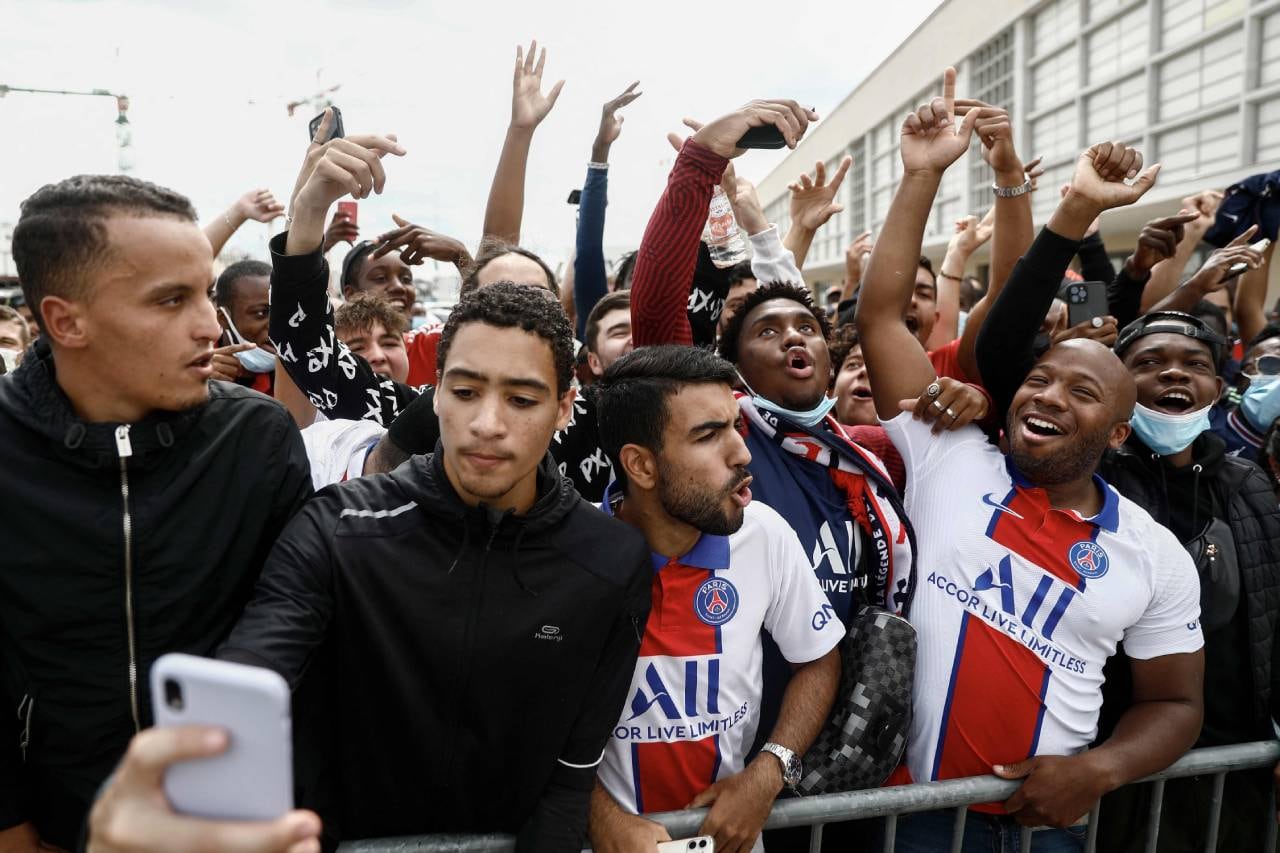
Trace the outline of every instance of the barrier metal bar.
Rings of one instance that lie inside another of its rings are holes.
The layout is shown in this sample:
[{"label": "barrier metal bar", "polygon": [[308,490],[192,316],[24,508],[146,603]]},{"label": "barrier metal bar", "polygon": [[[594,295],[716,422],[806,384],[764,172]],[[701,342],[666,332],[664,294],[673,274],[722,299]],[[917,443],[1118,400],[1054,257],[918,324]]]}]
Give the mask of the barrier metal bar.
[{"label": "barrier metal bar", "polygon": [[[765,828],[803,826],[885,816],[886,820],[886,852],[892,853],[896,815],[961,807],[1007,799],[1022,783],[986,776],[789,799],[775,804]],[[1164,780],[1275,765],[1280,759],[1280,741],[1262,741],[1190,751],[1167,769],[1137,782],[1153,782],[1162,790]],[[339,849],[344,853],[504,853],[514,850],[514,838],[496,835],[435,835],[344,842]],[[645,815],[665,826],[673,838],[694,836],[709,810],[700,809]],[[1090,838],[1095,837],[1096,811],[1091,817]],[[1270,819],[1273,844],[1275,825],[1274,801]],[[1158,822],[1159,801],[1153,790],[1154,810]],[[1149,838],[1150,850],[1155,842]]]},{"label": "barrier metal bar", "polygon": [[1209,826],[1206,835],[1205,853],[1214,853],[1217,847],[1217,841],[1219,830],[1226,772],[1215,774],[1211,802],[1211,813]]},{"label": "barrier metal bar", "polygon": [[1146,838],[1145,853],[1156,853],[1160,818],[1162,810],[1165,782],[1163,778],[1155,781],[1152,787],[1151,796],[1151,803],[1146,830]]}]

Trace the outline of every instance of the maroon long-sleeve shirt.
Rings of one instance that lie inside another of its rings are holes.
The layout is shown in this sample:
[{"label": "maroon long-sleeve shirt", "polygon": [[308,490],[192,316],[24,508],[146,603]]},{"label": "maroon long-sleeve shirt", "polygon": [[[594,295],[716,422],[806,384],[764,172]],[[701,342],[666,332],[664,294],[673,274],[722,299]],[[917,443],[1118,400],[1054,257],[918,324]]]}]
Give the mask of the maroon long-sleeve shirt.
[{"label": "maroon long-sleeve shirt", "polygon": [[650,219],[637,255],[631,290],[632,335],[634,347],[667,343],[692,344],[693,338],[688,316],[688,295],[697,260],[698,247],[714,187],[721,181],[728,160],[690,139],[686,141],[677,158],[666,187]]}]

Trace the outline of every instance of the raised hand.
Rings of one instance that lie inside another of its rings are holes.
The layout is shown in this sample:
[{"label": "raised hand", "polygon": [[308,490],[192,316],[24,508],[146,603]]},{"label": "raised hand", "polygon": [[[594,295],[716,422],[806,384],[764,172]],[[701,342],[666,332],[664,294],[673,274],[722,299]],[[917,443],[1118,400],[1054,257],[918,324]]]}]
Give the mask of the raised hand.
[{"label": "raised hand", "polygon": [[518,45],[514,72],[511,121],[511,127],[531,130],[541,123],[555,105],[565,81],[560,79],[545,96],[541,91],[542,77],[546,59],[546,50],[544,46],[535,64],[535,57],[538,53],[536,39],[531,42],[528,54],[524,54]]},{"label": "raised hand", "polygon": [[900,149],[905,174],[924,173],[939,175],[967,151],[975,125],[982,114],[977,108],[968,110],[958,125],[956,119],[955,80],[956,74],[954,67],[948,67],[944,73],[943,96],[935,98],[928,104],[920,106],[916,112],[908,114],[901,128]]},{"label": "raised hand", "polygon": [[284,207],[269,190],[264,188],[249,191],[237,200],[236,207],[246,220],[250,219],[261,222],[268,222],[284,214]]},{"label": "raised hand", "polygon": [[954,249],[966,258],[970,257],[977,249],[990,240],[993,232],[994,215],[992,209],[981,221],[975,215],[969,215],[957,220],[955,224],[955,232],[949,243],[948,252]]},{"label": "raised hand", "polygon": [[624,117],[616,114],[618,110],[629,104],[642,95],[642,92],[634,91],[639,84],[639,80],[631,84],[623,93],[607,102],[603,106],[600,126],[592,150],[592,161],[597,162],[606,162],[611,145],[620,137]]},{"label": "raised hand", "polygon": [[1249,242],[1256,234],[1258,226],[1254,225],[1225,246],[1212,252],[1199,271],[1186,283],[1186,287],[1195,289],[1203,296],[1221,289],[1230,280],[1240,273],[1231,272],[1231,266],[1244,263],[1246,270],[1258,269],[1264,262],[1263,254],[1250,247]]},{"label": "raised hand", "polygon": [[1023,167],[1014,147],[1012,124],[1006,109],[969,99],[954,100],[954,117],[963,119],[972,111],[978,112],[974,129],[982,144],[982,155],[998,176],[1023,175]]},{"label": "raised hand", "polygon": [[1183,238],[1186,226],[1200,216],[1199,212],[1184,210],[1173,216],[1160,218],[1146,223],[1140,232],[1135,250],[1125,263],[1125,268],[1131,278],[1144,278],[1156,264],[1175,255],[1179,243]]},{"label": "raised hand", "polygon": [[400,258],[408,265],[421,265],[428,259],[440,260],[457,265],[467,264],[471,259],[469,252],[459,240],[411,223],[394,213],[392,219],[399,227],[376,237],[377,247],[370,256],[375,259],[401,248]]},{"label": "raised hand", "polygon": [[858,235],[846,250],[845,259],[846,283],[856,284],[861,281],[864,269],[865,260],[870,254],[875,246],[871,231],[865,231]]},{"label": "raised hand", "polygon": [[358,240],[359,234],[358,226],[341,210],[335,213],[325,233],[322,251],[326,253],[340,242],[346,242],[352,245]]},{"label": "raised hand", "polygon": [[756,188],[750,181],[734,175],[730,178],[733,182],[733,192],[726,190],[737,222],[748,236],[758,234],[768,229],[769,223],[757,193]]},{"label": "raised hand", "polygon": [[1216,190],[1205,190],[1182,200],[1182,205],[1185,210],[1197,212],[1198,217],[1187,225],[1186,231],[1196,237],[1197,241],[1205,234],[1214,223],[1217,210],[1224,197],[1224,193]]},{"label": "raised hand", "polygon": [[809,231],[815,231],[828,221],[833,215],[843,210],[844,206],[833,201],[852,163],[852,156],[845,155],[830,182],[826,181],[826,166],[821,160],[815,164],[815,174],[812,179],[807,173],[802,174],[797,181],[789,185],[791,194],[790,211],[792,223]]},{"label": "raised hand", "polygon": [[725,158],[734,158],[745,152],[735,144],[750,128],[772,125],[781,132],[789,148],[795,148],[807,130],[810,122],[818,119],[816,112],[811,109],[802,107],[794,100],[754,100],[735,111],[704,126],[695,133],[693,140]]},{"label": "raised hand", "polygon": [[[1086,201],[1101,211],[1135,203],[1154,185],[1161,166],[1157,164],[1142,172],[1143,158],[1138,150],[1119,143],[1104,142],[1093,146],[1080,155],[1066,199],[1074,197]],[[1125,181],[1130,179],[1134,179],[1132,185]]]},{"label": "raised hand", "polygon": [[1023,165],[1025,175],[1031,182],[1031,191],[1038,189],[1038,179],[1045,174],[1045,169],[1041,166],[1043,159],[1041,155]]}]

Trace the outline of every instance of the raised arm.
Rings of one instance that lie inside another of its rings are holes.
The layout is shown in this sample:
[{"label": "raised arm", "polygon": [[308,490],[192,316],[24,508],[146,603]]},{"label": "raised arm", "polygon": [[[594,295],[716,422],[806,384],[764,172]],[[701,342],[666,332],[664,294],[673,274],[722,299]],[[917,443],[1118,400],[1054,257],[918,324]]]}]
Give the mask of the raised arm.
[{"label": "raised arm", "polygon": [[1034,363],[1034,339],[1042,321],[1057,292],[1066,269],[1093,221],[1105,210],[1134,203],[1153,185],[1159,166],[1153,166],[1128,185],[1126,179],[1142,170],[1141,153],[1126,146],[1106,143],[1089,148],[1078,159],[1072,181],[1046,227],[1042,229],[1025,256],[1015,266],[1007,284],[993,304],[977,342],[976,355],[983,382],[993,399],[996,417],[1002,420],[1014,393]]},{"label": "raised arm", "polygon": [[[968,317],[957,356],[960,367],[967,377],[979,376],[975,351],[977,338],[991,305],[998,296],[1018,260],[1030,247],[1034,234],[1032,222],[1030,191],[1012,197],[996,195],[994,201],[994,215],[989,282],[987,292],[973,308]],[[963,101],[957,112],[975,108],[980,114],[976,129],[983,143],[983,155],[993,169],[995,186],[1008,190],[1028,185],[1032,178],[1025,169],[1013,145],[1012,126],[1006,111],[977,102]]]},{"label": "raised arm", "polygon": [[491,187],[484,218],[483,237],[494,237],[514,245],[519,243],[522,220],[526,170],[533,133],[554,106],[564,84],[563,80],[558,81],[545,96],[541,91],[542,75],[546,59],[545,46],[538,57],[537,43],[534,39],[526,56],[518,45],[514,72],[511,119]]},{"label": "raised arm", "polygon": [[1213,224],[1223,193],[1207,190],[1182,200],[1183,210],[1198,212],[1198,216],[1186,223],[1173,255],[1158,262],[1150,270],[1150,276],[1142,294],[1141,309],[1144,313],[1151,310],[1154,306],[1172,293],[1177,288],[1191,256],[1196,250],[1204,235]]},{"label": "raised arm", "polygon": [[1267,323],[1266,307],[1265,303],[1271,258],[1275,247],[1275,243],[1270,243],[1260,257],[1261,262],[1241,275],[1235,298],[1233,309],[1241,340],[1247,343],[1253,339]]},{"label": "raised arm", "polygon": [[[1230,268],[1237,263],[1244,263],[1247,269],[1241,277],[1256,276],[1261,269],[1265,280],[1265,256],[1251,248],[1249,243],[1258,228],[1254,225],[1226,246],[1211,253],[1199,271],[1153,307],[1152,311],[1161,310],[1180,311],[1190,313],[1200,301],[1223,289],[1231,279]],[[1243,334],[1247,324],[1237,315],[1242,340],[1249,341]]]},{"label": "raised arm", "polygon": [[817,115],[792,101],[753,101],[738,110],[702,127],[682,145],[666,187],[649,221],[636,257],[631,304],[633,341],[636,347],[666,343],[693,343],[687,312],[689,287],[697,260],[698,246],[714,186],[719,183],[729,160],[743,153],[735,144],[750,128],[769,125],[779,128],[790,147],[794,147]]},{"label": "raised arm", "polygon": [[577,319],[576,332],[579,339],[584,339],[587,318],[597,301],[607,293],[607,279],[603,249],[603,235],[606,215],[609,155],[612,145],[619,137],[624,119],[616,112],[641,96],[635,81],[621,94],[603,105],[601,120],[593,145],[579,204],[576,237],[576,250],[573,266],[574,281],[573,296]]},{"label": "raised arm", "polygon": [[248,191],[227,209],[205,225],[204,230],[212,248],[212,255],[216,257],[234,233],[248,220],[252,220],[266,223],[284,214],[284,206],[278,202],[270,191],[263,188]]},{"label": "raised arm", "polygon": [[790,185],[790,227],[782,243],[794,255],[796,267],[802,269],[813,239],[819,229],[834,215],[845,208],[834,200],[854,159],[850,155],[845,155],[828,184],[826,177],[826,167],[822,161],[815,163],[814,177],[810,177],[808,173],[802,173],[798,180]]},{"label": "raised arm", "polygon": [[944,74],[944,95],[908,114],[901,128],[900,147],[904,173],[867,266],[860,292],[856,320],[877,413],[882,420],[893,419],[900,411],[900,401],[917,399],[936,376],[927,354],[905,323],[904,312],[911,298],[922,240],[929,213],[945,170],[966,152],[980,113],[971,109],[958,125],[955,116],[955,68],[947,68]]},{"label": "raised arm", "polygon": [[995,214],[995,208],[991,207],[980,222],[976,216],[970,215],[956,221],[956,232],[951,239],[944,260],[937,272],[937,305],[939,317],[926,344],[927,349],[932,350],[944,346],[956,338],[959,332],[960,288],[968,261],[972,254],[992,237]]}]

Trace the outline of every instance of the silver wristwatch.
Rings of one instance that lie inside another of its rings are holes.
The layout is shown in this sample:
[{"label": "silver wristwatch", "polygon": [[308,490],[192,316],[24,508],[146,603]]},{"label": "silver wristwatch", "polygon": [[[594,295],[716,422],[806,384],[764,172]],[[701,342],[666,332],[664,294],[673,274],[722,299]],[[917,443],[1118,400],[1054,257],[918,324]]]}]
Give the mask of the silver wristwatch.
[{"label": "silver wristwatch", "polygon": [[1016,187],[1002,187],[993,183],[992,188],[994,195],[1001,198],[1014,198],[1025,194],[1031,191],[1032,187],[1032,180],[1028,177],[1023,184]]},{"label": "silver wristwatch", "polygon": [[783,775],[783,781],[786,786],[793,789],[798,785],[802,777],[802,764],[799,757],[791,750],[778,744],[770,742],[762,746],[762,752],[769,752],[779,759],[782,765]]}]

